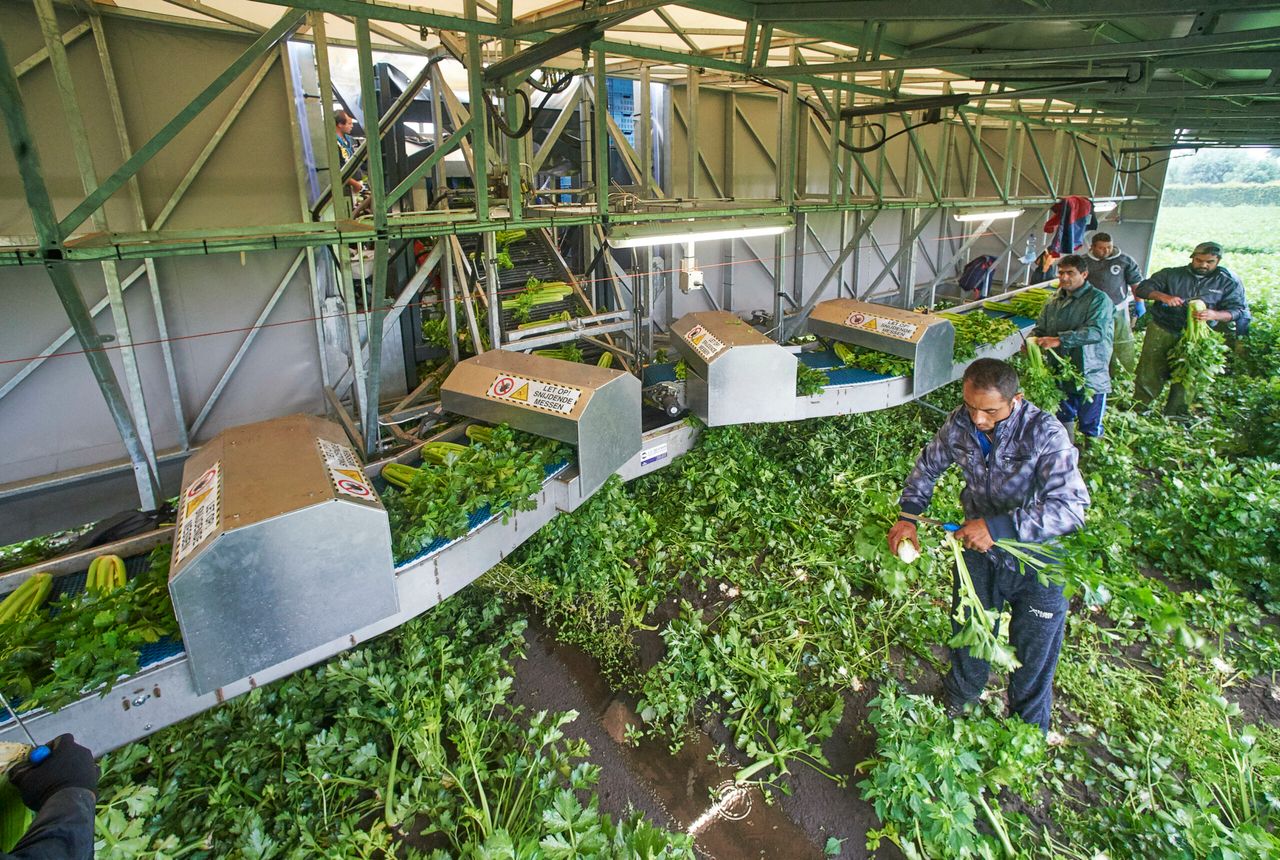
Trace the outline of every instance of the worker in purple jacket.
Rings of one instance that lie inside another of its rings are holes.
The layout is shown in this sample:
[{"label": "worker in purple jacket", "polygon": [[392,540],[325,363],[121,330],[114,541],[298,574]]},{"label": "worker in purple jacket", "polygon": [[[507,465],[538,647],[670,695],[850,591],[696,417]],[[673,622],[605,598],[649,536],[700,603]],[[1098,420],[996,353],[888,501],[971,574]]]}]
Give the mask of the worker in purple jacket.
[{"label": "worker in purple jacket", "polygon": [[[1061,422],[1022,397],[1016,371],[1004,361],[980,358],[968,367],[963,378],[964,404],[952,413],[915,462],[900,499],[903,515],[887,534],[891,551],[906,539],[919,548],[916,523],[908,515],[920,515],[928,508],[936,483],[953,463],[959,466],[967,483],[960,496],[966,519],[955,537],[963,543],[965,563],[984,607],[999,612],[1007,601],[1011,607],[1010,642],[1021,664],[1010,677],[1008,696],[1011,711],[1047,732],[1050,720],[1053,679],[1063,638],[1067,605],[1061,585],[1042,584],[1034,572],[1023,571],[1014,558],[994,543],[1009,538],[1031,543],[1049,543],[1082,527],[1090,499],[1078,468],[1078,453]],[[982,693],[989,676],[989,664],[972,656],[967,648],[953,648],[951,669],[944,682],[950,714],[957,716]],[[953,574],[953,615],[958,603],[958,582]],[[960,628],[953,618],[953,632]]]}]

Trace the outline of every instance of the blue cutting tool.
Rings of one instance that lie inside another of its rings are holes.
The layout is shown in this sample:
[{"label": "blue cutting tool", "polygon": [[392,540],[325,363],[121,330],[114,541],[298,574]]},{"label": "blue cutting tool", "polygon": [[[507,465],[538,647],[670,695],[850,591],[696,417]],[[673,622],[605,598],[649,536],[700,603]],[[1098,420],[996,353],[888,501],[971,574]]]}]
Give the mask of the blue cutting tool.
[{"label": "blue cutting tool", "polygon": [[29,754],[29,760],[33,765],[37,765],[47,759],[51,753],[49,746],[44,744],[38,744],[16,711],[4,696],[0,693],[0,702],[13,718],[27,738],[32,748]]}]

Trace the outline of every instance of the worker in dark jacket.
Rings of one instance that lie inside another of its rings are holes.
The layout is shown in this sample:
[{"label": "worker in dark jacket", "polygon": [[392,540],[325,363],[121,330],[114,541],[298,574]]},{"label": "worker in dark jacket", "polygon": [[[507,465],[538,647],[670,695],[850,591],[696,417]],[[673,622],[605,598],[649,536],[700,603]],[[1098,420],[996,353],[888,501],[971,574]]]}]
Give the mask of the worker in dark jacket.
[{"label": "worker in dark jacket", "polygon": [[36,814],[32,824],[10,853],[0,853],[0,860],[88,860],[94,856],[94,816],[99,770],[90,751],[75,742],[71,734],[63,734],[50,743],[50,755],[39,764],[21,763],[8,771],[8,778],[26,805]]},{"label": "worker in dark jacket", "polygon": [[[1186,326],[1187,302],[1198,299],[1207,304],[1207,309],[1198,313],[1197,318],[1211,322],[1232,323],[1240,334],[1248,326],[1249,312],[1243,286],[1237,278],[1220,265],[1222,249],[1217,243],[1204,242],[1194,248],[1189,266],[1162,269],[1138,285],[1134,294],[1148,302],[1151,317],[1135,377],[1135,397],[1142,404],[1149,405],[1157,398],[1170,377],[1170,354]],[[1172,384],[1165,410],[1167,415],[1185,415],[1188,409],[1182,385]]]},{"label": "worker in dark jacket", "polygon": [[1137,363],[1137,357],[1129,310],[1133,297],[1132,291],[1144,278],[1135,260],[1115,246],[1109,233],[1098,232],[1093,235],[1089,252],[1085,257],[1088,267],[1088,282],[1108,295],[1115,306],[1113,348],[1110,368],[1112,376],[1122,368],[1129,373],[1134,373]]},{"label": "worker in dark jacket", "polygon": [[1058,263],[1059,288],[1042,310],[1033,333],[1040,346],[1054,350],[1084,377],[1085,391],[1064,383],[1065,396],[1056,415],[1073,436],[1077,420],[1081,434],[1095,439],[1102,435],[1102,422],[1107,395],[1112,390],[1109,369],[1115,325],[1115,306],[1109,296],[1087,280],[1088,262],[1083,256],[1073,254],[1062,257]]},{"label": "worker in dark jacket", "polygon": [[[952,464],[958,464],[967,482],[961,496],[966,519],[956,536],[964,545],[965,563],[984,607],[998,612],[1008,601],[1012,610],[1010,641],[1021,664],[1011,675],[1008,694],[1011,711],[1047,732],[1050,720],[1053,679],[1063,638],[1067,603],[1060,585],[1043,585],[1034,573],[1024,572],[1010,555],[995,545],[996,540],[1011,538],[1030,543],[1047,543],[1082,528],[1089,497],[1078,468],[1078,454],[1060,421],[1022,398],[1016,371],[1007,362],[980,358],[965,370],[963,385],[964,404],[953,412],[917,459],[900,499],[901,517],[888,533],[889,546],[895,553],[901,540],[909,540],[919,549],[916,523],[906,515],[920,515],[928,508],[936,483]],[[990,665],[972,656],[967,648],[954,648],[951,654],[951,669],[945,681],[949,712],[957,715],[984,690]],[[958,604],[958,582],[953,575],[953,613]]]}]

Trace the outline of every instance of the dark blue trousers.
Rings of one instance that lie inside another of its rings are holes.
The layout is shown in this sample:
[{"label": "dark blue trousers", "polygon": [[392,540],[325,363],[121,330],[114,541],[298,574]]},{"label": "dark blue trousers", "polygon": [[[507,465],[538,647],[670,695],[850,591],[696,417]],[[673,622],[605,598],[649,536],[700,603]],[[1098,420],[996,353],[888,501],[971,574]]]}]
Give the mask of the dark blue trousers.
[{"label": "dark blue trousers", "polygon": [[1102,422],[1105,409],[1106,393],[1094,394],[1091,400],[1085,401],[1080,393],[1071,393],[1061,401],[1056,417],[1069,430],[1078,419],[1080,432],[1089,437],[1099,438],[1103,435]]},{"label": "dark blue trousers", "polygon": [[[965,561],[980,601],[987,610],[1001,610],[1007,601],[1011,608],[1010,642],[1021,665],[1010,677],[1008,696],[1011,710],[1027,722],[1038,725],[1047,733],[1050,722],[1053,680],[1063,639],[1068,604],[1060,585],[1041,585],[1033,571],[1023,572],[1008,554],[996,548],[984,553],[964,550]],[[989,663],[970,656],[968,648],[953,648],[951,669],[943,684],[952,704],[966,704],[976,699],[984,689],[989,675]],[[954,632],[960,627],[953,619],[958,600],[958,584],[953,573],[952,627]]]}]

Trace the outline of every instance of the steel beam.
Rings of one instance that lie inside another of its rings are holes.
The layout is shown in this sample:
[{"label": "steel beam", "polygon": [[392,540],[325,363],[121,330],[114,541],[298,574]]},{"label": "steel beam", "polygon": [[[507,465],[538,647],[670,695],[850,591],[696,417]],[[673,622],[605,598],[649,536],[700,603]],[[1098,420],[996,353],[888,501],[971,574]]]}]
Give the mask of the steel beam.
[{"label": "steel beam", "polygon": [[[189,450],[189,434],[182,403],[181,395],[157,269],[153,258],[144,258],[144,267],[147,277],[157,331],[180,447],[184,451]],[[89,6],[91,26],[122,156],[127,157],[133,153],[113,64],[101,18],[95,6]],[[147,219],[138,181],[136,175],[126,184],[139,228],[147,228]],[[121,291],[128,285],[124,282],[120,282]],[[152,223],[153,230],[159,225]]]},{"label": "steel beam", "polygon": [[[79,106],[75,87],[52,0],[35,0],[35,8],[73,148],[73,152],[84,193],[91,192],[97,181],[90,144]],[[125,389],[140,442],[152,473],[158,475],[155,447],[130,323],[123,298],[119,275],[114,262],[103,261],[101,265],[124,373]],[[106,214],[100,209],[93,216],[95,229],[102,232],[110,230]]]},{"label": "steel beam", "polygon": [[145,144],[130,157],[67,216],[58,224],[60,235],[68,235],[98,209],[145,164],[177,135],[219,95],[260,57],[264,55],[296,28],[304,16],[299,12],[288,12],[261,36],[210,84],[171,119]]},{"label": "steel beam", "polygon": [[[900,263],[905,256],[914,254],[914,241],[932,221],[938,210],[927,210],[922,213],[921,221],[912,227],[904,237],[899,249],[886,265],[883,271],[868,285],[867,292],[869,295],[891,270]],[[914,286],[908,281],[899,281],[899,288],[903,291],[911,290]]]},{"label": "steel beam", "polygon": [[[1021,65],[1037,65],[1045,62],[1044,50],[1011,50],[987,52],[924,53],[914,56],[864,62],[859,61],[773,67],[765,66],[752,69],[752,73],[779,78],[793,77],[797,75],[818,75],[849,71],[861,72],[934,68],[970,68],[976,66]],[[1203,53],[1214,53],[1239,47],[1262,47],[1280,44],[1280,26],[1220,34],[1072,47],[1072,61],[1143,58],[1170,55],[1184,56]]]},{"label": "steel beam", "polygon": [[[328,52],[327,31],[323,12],[310,12],[308,18],[315,42],[315,59],[320,92],[325,95],[321,99],[330,181],[330,198],[333,202],[334,224],[347,221],[351,215],[350,203],[341,182],[340,154],[337,146],[332,94],[333,90]],[[377,412],[376,406],[370,410],[367,394],[367,373],[361,350],[355,298],[355,288],[347,244],[329,243],[336,260],[337,290],[343,301],[344,319],[350,351],[349,360],[355,393],[352,399],[355,413],[362,416],[369,411]],[[345,425],[352,421],[331,387],[325,392],[333,394],[332,402],[338,415]]]},{"label": "steel beam", "polygon": [[[640,91],[640,147],[638,155],[639,166],[643,177],[642,183],[646,196],[652,191],[653,196],[660,197],[661,191],[653,177],[653,147],[651,75],[649,70],[646,66],[641,72],[639,83]],[[646,283],[651,282],[651,277],[646,270]]]},{"label": "steel beam", "polygon": [[[18,373],[0,385],[0,400],[5,397],[49,358],[58,355],[63,346],[77,334],[74,328],[67,328],[35,356],[29,360]],[[121,281],[121,291],[127,291],[130,286],[147,273],[146,266],[140,266]],[[109,297],[104,296],[88,310],[90,318],[94,318],[109,305]]]},{"label": "steel beam", "polygon": [[[509,206],[508,211],[512,219],[521,219],[524,200],[523,193],[523,178],[521,170],[523,139],[504,136],[503,141],[506,152]],[[521,91],[519,82],[508,86],[504,94],[503,103],[506,125],[516,129],[520,120],[517,93]],[[499,20],[505,26],[510,26],[512,18],[512,0],[499,0]],[[513,39],[504,39],[502,43],[504,60],[515,57],[516,44]],[[532,102],[528,100],[529,86],[524,91],[530,114],[528,120],[533,123],[533,111]],[[494,71],[492,65],[486,72],[487,77]]]},{"label": "steel beam", "polygon": [[[247,31],[259,33],[263,32],[266,28],[253,22],[217,8],[209,6],[197,0],[164,0],[169,4],[190,10]],[[90,5],[97,0],[89,0]]]},{"label": "steel beam", "polygon": [[[340,245],[375,240],[377,231],[367,222],[315,222],[263,225],[250,228],[215,228],[126,233],[84,237],[64,244],[59,260],[68,261],[118,260],[165,256],[197,256],[233,252]],[[529,208],[519,223],[500,216],[480,221],[472,210],[459,210],[390,214],[386,234],[391,241],[449,235],[466,235],[506,229],[560,229],[603,222],[597,211],[539,206]],[[797,201],[790,208],[773,199],[757,200],[742,199],[709,208],[669,210],[627,213],[627,221],[663,221],[675,217],[691,219],[783,215],[799,212],[852,212],[880,209],[939,208],[935,201],[888,197],[874,200],[863,199],[831,204],[824,200]],[[961,198],[943,199],[942,206],[964,204],[974,208],[999,205],[1028,206],[1051,202],[1045,192],[1002,200],[996,198],[972,200]],[[0,266],[43,264],[43,253],[38,246],[28,244],[0,249]]]},{"label": "steel beam", "polygon": [[487,297],[489,334],[491,346],[497,349],[503,342],[500,284],[500,272],[497,262],[496,232],[485,232],[482,236],[482,242],[485,278],[484,278]]},{"label": "steel beam", "polygon": [[387,21],[404,24],[417,28],[441,29],[472,34],[499,37],[504,35],[500,24],[496,21],[484,21],[474,16],[449,15],[405,6],[359,0],[256,0],[262,3],[296,9],[330,13],[356,19]]},{"label": "steel beam", "polygon": [[[314,160],[309,163],[303,139],[303,129],[307,122],[305,102],[295,84],[296,66],[291,62],[289,45],[281,45],[277,50],[282,68],[287,72],[283,75],[286,97],[292,109],[288,111],[296,186],[298,211],[302,218],[311,217],[310,202],[310,173],[315,169]],[[307,292],[312,314],[319,373],[321,381],[321,392],[331,385],[327,356],[321,283],[318,270],[316,248],[304,248],[307,264]]]},{"label": "steel beam", "polygon": [[159,501],[159,477],[149,463],[137,429],[88,309],[68,267],[57,264],[62,256],[62,236],[43,175],[34,139],[31,135],[20,90],[2,40],[0,40],[0,106],[34,226],[38,235],[47,273],[77,335],[87,361],[103,395],[132,465],[141,503],[144,509],[155,510]]},{"label": "steel beam", "polygon": [[[695,153],[698,161],[706,172],[708,179],[717,198],[722,199],[726,196],[719,182],[716,177],[711,165],[701,147],[697,147]],[[673,98],[668,100],[674,115],[674,119],[686,128],[686,135],[688,138],[688,128],[684,114],[679,102]]]},{"label": "steel beam", "polygon": [[[860,0],[854,3],[832,3],[821,0],[801,0],[775,5],[768,3],[757,4],[759,19],[781,23],[863,20],[884,21],[1024,21],[1037,20],[1104,21],[1129,17],[1177,17],[1207,10],[1241,10],[1250,6],[1243,0],[1200,0],[1190,5],[1182,0],[1055,0],[1051,4],[1024,0],[984,0],[979,4],[959,4],[946,0],[916,0],[908,4],[897,0]],[[695,0],[689,5],[702,5]]]},{"label": "steel beam", "polygon": [[274,53],[264,57],[252,76],[216,129],[207,139],[202,149],[159,212],[152,226],[157,229],[167,221],[184,195],[228,132],[275,63],[278,54]]},{"label": "steel beam", "polygon": [[[472,126],[473,145],[473,181],[477,216],[482,220],[489,218],[488,177],[489,146],[488,137],[488,120],[485,109],[486,99],[483,88],[483,60],[478,33],[469,32],[466,39],[469,94],[469,110],[476,120]],[[475,0],[466,0],[464,6],[468,19],[475,19],[477,14]]]},{"label": "steel beam", "polygon": [[[861,241],[874,224],[879,211],[873,211],[857,228],[852,237],[844,244],[840,253],[831,263],[827,271],[797,313],[792,315],[788,324],[793,330],[805,321],[824,293],[828,284],[840,274],[846,261],[857,252]],[[839,283],[836,291],[839,295]]]},{"label": "steel beam", "polygon": [[593,78],[594,100],[592,118],[592,139],[594,148],[593,157],[595,172],[595,196],[597,213],[603,218],[607,217],[609,212],[608,200],[610,183],[608,150],[606,54],[598,49],[594,54]]},{"label": "steel beam", "polygon": [[533,158],[531,166],[531,173],[535,174],[539,172],[560,137],[573,117],[581,102],[585,78],[578,78],[571,86],[572,94],[539,146]]},{"label": "steel beam", "polygon": [[[40,49],[25,59],[14,65],[13,70],[15,78],[20,78],[47,60],[49,56],[48,47]],[[92,26],[92,21],[84,21],[77,24],[60,36],[60,41],[64,46],[68,46],[90,30]]]},{"label": "steel beam", "polygon": [[673,0],[617,0],[611,3],[601,3],[585,8],[545,15],[534,14],[519,20],[508,31],[498,34],[517,37],[545,33],[563,27],[571,27],[585,23],[594,23],[608,17],[624,13],[636,15],[670,4]]},{"label": "steel beam", "polygon": [[[472,130],[475,121],[472,117],[461,128],[454,132],[441,144],[435,147],[430,155],[425,159],[387,195],[387,206],[394,205],[415,185],[436,168],[450,152],[458,148],[463,140]],[[520,218],[519,213],[513,211],[512,218]]]},{"label": "steel beam", "polygon": [[686,149],[687,195],[690,199],[696,199],[698,195],[698,162],[700,143],[699,133],[700,73],[695,67],[691,66],[687,69],[686,82],[686,106],[685,122],[688,145]]},{"label": "steel beam", "polygon": [[[381,142],[381,134],[368,18],[356,18],[357,53],[361,85],[362,108],[366,124],[366,140],[368,152],[369,185],[372,198],[372,212],[376,237],[374,243],[374,278],[372,294],[368,303],[372,311],[367,317],[367,341],[369,348],[369,365],[366,408],[362,416],[366,457],[376,455],[380,444],[378,419],[382,356],[382,321],[386,313],[388,252],[387,229],[388,199],[387,201]],[[474,0],[470,3],[474,12]]]}]

